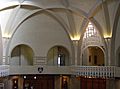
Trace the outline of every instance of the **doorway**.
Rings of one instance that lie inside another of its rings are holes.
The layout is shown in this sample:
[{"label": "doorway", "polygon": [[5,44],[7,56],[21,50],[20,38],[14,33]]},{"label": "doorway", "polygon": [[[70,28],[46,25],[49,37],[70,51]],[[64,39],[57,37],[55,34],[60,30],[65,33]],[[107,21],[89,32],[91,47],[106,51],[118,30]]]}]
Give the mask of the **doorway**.
[{"label": "doorway", "polygon": [[104,57],[104,53],[102,49],[96,46],[90,46],[85,49],[84,50],[82,53],[82,65],[87,66],[104,66],[105,63],[104,60],[105,62]]},{"label": "doorway", "polygon": [[46,75],[25,75],[27,76],[23,76],[24,80],[23,85],[23,89],[54,89],[54,76]]},{"label": "doorway", "polygon": [[98,78],[87,78],[81,77],[80,80],[81,83],[80,84],[81,88],[79,89],[106,89],[106,79]]}]

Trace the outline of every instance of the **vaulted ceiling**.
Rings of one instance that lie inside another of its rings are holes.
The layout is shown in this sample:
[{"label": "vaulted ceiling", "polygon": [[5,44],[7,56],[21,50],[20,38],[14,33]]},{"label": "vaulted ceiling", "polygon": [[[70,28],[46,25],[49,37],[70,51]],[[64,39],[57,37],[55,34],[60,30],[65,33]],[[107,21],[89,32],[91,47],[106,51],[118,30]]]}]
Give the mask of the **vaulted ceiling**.
[{"label": "vaulted ceiling", "polygon": [[91,21],[96,27],[99,31],[102,37],[110,37],[114,31],[112,30],[116,27],[114,27],[115,24],[117,28],[117,23],[115,23],[117,19],[116,18],[117,15],[119,18],[120,8],[120,0],[0,0],[0,24],[3,36],[7,34],[8,35],[12,36],[19,25],[25,21],[26,19],[30,18],[34,15],[38,13],[44,13],[51,17],[56,21],[63,27],[70,37],[72,39],[79,39],[83,33],[89,21]]}]

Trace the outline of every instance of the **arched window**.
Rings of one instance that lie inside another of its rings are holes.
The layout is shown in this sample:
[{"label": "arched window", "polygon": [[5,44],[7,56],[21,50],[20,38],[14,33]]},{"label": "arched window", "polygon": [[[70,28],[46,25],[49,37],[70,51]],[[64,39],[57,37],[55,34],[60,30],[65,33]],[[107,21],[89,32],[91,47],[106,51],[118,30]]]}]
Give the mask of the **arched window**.
[{"label": "arched window", "polygon": [[47,58],[47,64],[50,65],[63,66],[69,65],[69,53],[66,48],[65,48],[61,46],[56,46],[52,48],[51,48],[48,53]]},{"label": "arched window", "polygon": [[89,23],[84,34],[84,38],[83,36],[84,39],[87,38],[94,36],[97,36],[98,34],[98,33],[95,28],[92,24],[93,23]]},{"label": "arched window", "polygon": [[11,53],[10,65],[33,65],[33,56],[34,54],[32,48],[29,47],[29,46],[22,44],[23,45],[19,45],[14,48]]}]

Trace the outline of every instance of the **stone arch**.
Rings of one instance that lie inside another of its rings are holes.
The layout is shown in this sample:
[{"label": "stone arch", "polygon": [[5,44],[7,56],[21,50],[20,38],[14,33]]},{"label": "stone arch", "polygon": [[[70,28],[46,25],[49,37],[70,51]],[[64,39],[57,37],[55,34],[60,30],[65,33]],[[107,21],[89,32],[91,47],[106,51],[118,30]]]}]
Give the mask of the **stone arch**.
[{"label": "stone arch", "polygon": [[[79,47],[80,47],[78,51],[80,50],[79,57],[80,55],[80,61],[82,65],[83,63],[83,58],[82,58],[84,50],[85,50],[90,47],[99,47],[102,51],[104,55],[103,55],[105,60],[103,61],[105,61],[104,64],[105,66],[106,62],[105,59],[106,61],[106,55],[107,57],[105,50],[106,48],[104,47],[106,47],[101,35],[99,31],[95,25],[95,23],[94,25],[91,21],[90,23],[89,21],[88,26],[85,26],[87,27],[83,29],[85,29],[81,38],[79,41]],[[87,36],[87,37],[85,37],[85,34]],[[87,35],[91,35],[89,36],[88,36]],[[90,28],[89,26],[90,24]],[[81,41],[81,45],[80,43]],[[87,31],[89,32],[86,32]]]},{"label": "stone arch", "polygon": [[104,53],[103,49],[98,46],[88,46],[87,49],[86,47],[82,53],[82,61],[83,59],[82,63],[83,65],[90,66],[104,66],[105,64],[105,60]]},{"label": "stone arch", "polygon": [[49,49],[47,56],[47,64],[50,65],[61,66],[65,66],[70,65],[70,59],[69,61],[70,57],[69,59],[70,55],[68,50],[66,50],[68,49],[63,46],[57,45],[55,46],[53,46],[53,47]]},{"label": "stone arch", "polygon": [[18,45],[12,49],[11,54],[10,61],[10,65],[33,65],[33,61],[34,53],[32,49],[32,48],[27,45],[23,44],[19,44],[21,45]]}]

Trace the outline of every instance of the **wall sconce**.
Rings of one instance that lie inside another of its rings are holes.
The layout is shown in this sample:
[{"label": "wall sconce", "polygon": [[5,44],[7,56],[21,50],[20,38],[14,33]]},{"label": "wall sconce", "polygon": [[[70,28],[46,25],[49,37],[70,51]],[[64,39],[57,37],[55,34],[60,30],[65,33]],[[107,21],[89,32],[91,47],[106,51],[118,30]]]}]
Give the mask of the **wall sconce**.
[{"label": "wall sconce", "polygon": [[78,41],[80,38],[80,36],[75,36],[70,38],[72,39],[70,40],[74,41]]},{"label": "wall sconce", "polygon": [[105,38],[104,38],[108,45],[110,43],[111,39],[111,37],[107,37]]},{"label": "wall sconce", "polygon": [[8,34],[3,34],[2,38],[5,39],[10,39],[11,36]]}]

